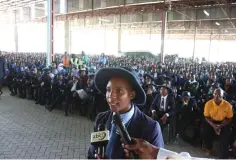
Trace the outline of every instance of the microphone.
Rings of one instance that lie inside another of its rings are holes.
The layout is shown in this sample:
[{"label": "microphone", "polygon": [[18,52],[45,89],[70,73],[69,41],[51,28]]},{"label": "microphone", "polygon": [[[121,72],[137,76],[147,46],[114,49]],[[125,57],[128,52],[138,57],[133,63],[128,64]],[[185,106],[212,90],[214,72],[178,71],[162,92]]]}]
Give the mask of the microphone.
[{"label": "microphone", "polygon": [[[134,144],[134,142],[131,138],[125,126],[122,122],[120,115],[118,112],[113,112],[113,114],[112,118],[114,125],[115,123],[116,128],[119,133],[119,134],[123,140],[124,143],[128,145],[130,145]],[[139,158],[137,154],[133,151],[129,151],[131,152],[132,159],[137,159]]]},{"label": "microphone", "polygon": [[98,154],[98,155],[102,157],[100,158],[105,158],[105,152],[106,146],[109,140],[109,130],[105,130],[105,125],[103,124],[99,124],[97,131],[98,132],[92,132],[91,135],[91,144],[96,146],[97,147],[95,155],[96,154]]}]

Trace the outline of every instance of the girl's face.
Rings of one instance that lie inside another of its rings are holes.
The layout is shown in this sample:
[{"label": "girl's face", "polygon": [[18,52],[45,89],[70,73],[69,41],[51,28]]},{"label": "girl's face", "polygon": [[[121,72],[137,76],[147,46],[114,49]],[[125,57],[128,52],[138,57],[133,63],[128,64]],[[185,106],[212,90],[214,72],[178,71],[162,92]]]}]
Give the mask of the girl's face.
[{"label": "girl's face", "polygon": [[129,111],[131,106],[131,102],[135,97],[135,92],[130,84],[126,79],[118,77],[113,77],[115,78],[111,78],[107,85],[106,99],[109,105],[112,112],[115,112],[124,113]]}]

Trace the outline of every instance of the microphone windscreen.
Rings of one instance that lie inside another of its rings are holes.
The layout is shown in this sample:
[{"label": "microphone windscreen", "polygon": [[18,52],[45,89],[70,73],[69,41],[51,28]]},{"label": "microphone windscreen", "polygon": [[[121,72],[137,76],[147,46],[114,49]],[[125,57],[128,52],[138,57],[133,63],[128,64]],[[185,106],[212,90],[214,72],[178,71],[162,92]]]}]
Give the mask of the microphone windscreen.
[{"label": "microphone windscreen", "polygon": [[100,131],[91,133],[91,144],[96,145],[106,145],[108,143],[109,139],[109,130],[103,130],[105,131]]}]

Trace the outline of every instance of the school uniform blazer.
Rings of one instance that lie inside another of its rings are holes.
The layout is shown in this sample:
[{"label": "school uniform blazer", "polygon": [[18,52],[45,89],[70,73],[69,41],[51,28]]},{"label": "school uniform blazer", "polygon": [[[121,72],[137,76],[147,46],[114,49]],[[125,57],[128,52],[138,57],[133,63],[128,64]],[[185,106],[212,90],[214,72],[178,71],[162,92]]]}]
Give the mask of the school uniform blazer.
[{"label": "school uniform blazer", "polygon": [[[165,107],[166,111],[165,109],[165,113],[168,113],[170,117],[171,116],[172,116],[176,114],[175,103],[175,101],[173,95],[169,94],[167,96]],[[152,103],[151,108],[151,109],[156,111],[156,113],[159,113],[160,112],[161,96],[160,94],[157,94],[155,98]]]},{"label": "school uniform blazer", "polygon": [[[160,126],[157,122],[153,120],[140,111],[135,105],[135,109],[134,114],[131,119],[128,127],[127,130],[130,136],[135,138],[139,138],[143,139],[156,146],[160,148],[164,148],[163,136],[161,131]],[[95,126],[94,130],[96,131],[97,129],[100,124],[104,124],[105,126],[109,130],[111,129],[112,113],[110,110],[109,111],[103,112],[97,115],[95,122]],[[116,148],[112,154],[112,157],[107,157],[110,159],[119,159],[126,158],[120,140],[118,140],[114,142],[114,144]],[[88,153],[88,158],[94,158],[95,149],[96,149],[94,145],[90,145],[90,147]]]}]

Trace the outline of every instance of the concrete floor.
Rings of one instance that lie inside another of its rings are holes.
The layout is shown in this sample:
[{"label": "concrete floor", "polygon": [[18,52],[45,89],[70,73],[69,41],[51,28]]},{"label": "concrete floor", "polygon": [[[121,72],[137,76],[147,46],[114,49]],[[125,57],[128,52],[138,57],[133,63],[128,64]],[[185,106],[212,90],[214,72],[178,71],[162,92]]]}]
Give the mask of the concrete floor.
[{"label": "concrete floor", "polygon": [[[0,159],[5,158],[16,158],[33,159],[37,158],[44,159],[85,159],[88,150],[90,139],[90,134],[93,130],[93,122],[76,114],[65,117],[63,111],[59,110],[54,110],[51,112],[47,111],[43,106],[35,105],[33,101],[20,99],[19,98],[10,96],[8,90],[4,89],[4,93],[1,98],[0,103]],[[166,145],[166,148],[178,152],[183,152],[181,151],[189,152],[191,156],[204,157],[201,151],[184,142],[180,142],[178,145],[174,144]]]}]

